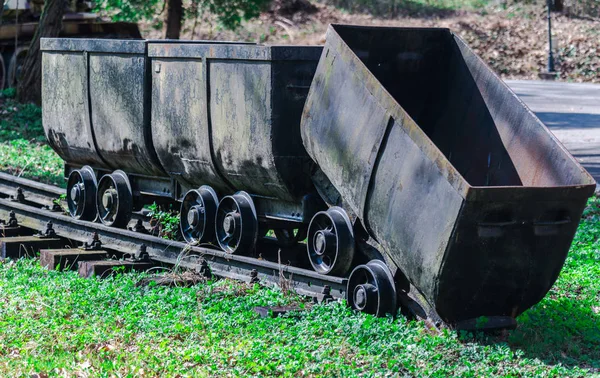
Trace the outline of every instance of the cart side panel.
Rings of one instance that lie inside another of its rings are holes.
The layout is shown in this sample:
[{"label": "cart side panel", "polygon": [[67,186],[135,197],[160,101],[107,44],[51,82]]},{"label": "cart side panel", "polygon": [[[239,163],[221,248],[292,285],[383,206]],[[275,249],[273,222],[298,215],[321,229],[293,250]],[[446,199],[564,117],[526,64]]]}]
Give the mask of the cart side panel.
[{"label": "cart side panel", "polygon": [[195,187],[206,184],[214,187],[223,194],[243,190],[257,196],[272,197],[287,201],[297,201],[314,189],[310,180],[311,161],[299,137],[299,121],[308,89],[322,48],[314,47],[280,46],[276,47],[202,43],[171,44],[149,43],[148,52],[152,66],[152,125],[155,148],[165,169],[187,187]]},{"label": "cart side panel", "polygon": [[164,173],[157,160],[151,142],[148,117],[146,113],[146,83],[146,59],[143,54],[125,54],[116,52],[111,54],[101,53],[90,53],[90,100],[93,125],[99,152],[105,161],[114,169],[122,169],[130,173],[152,176],[163,176]]},{"label": "cart side panel", "polygon": [[[335,25],[330,30],[328,37],[341,38],[343,42],[364,65],[369,73],[365,79],[372,74],[376,79],[376,86],[384,88],[386,92],[380,102],[393,103],[412,118],[439,151],[429,154],[430,158],[442,161],[449,161],[469,184],[475,186],[518,186],[522,184],[481,94],[449,30],[443,29],[362,27]],[[423,149],[427,148],[424,141],[418,145]],[[443,160],[434,155],[443,153]]]},{"label": "cart side panel", "polygon": [[[464,200],[440,172],[434,162],[430,160],[406,133],[401,124],[402,120],[395,120],[383,145],[374,174],[367,204],[366,221],[374,236],[384,248],[385,252],[410,280],[428,298],[432,298],[436,288],[440,267],[459,212]],[[413,122],[407,118],[403,122]]]},{"label": "cart side panel", "polygon": [[79,166],[88,164],[99,168],[107,168],[105,164],[97,153],[89,118],[87,76],[87,55],[80,51],[51,51],[45,50],[42,54],[42,65],[43,69],[42,82],[42,95],[43,101],[42,114],[44,130],[49,144],[65,162]]},{"label": "cart side panel", "polygon": [[300,133],[300,120],[306,99],[318,62],[319,55],[311,48],[308,53],[313,56],[314,60],[284,60],[274,61],[272,67],[273,112],[272,121],[273,154],[277,171],[289,190],[296,198],[314,191],[311,178],[311,172],[313,164],[304,147]]},{"label": "cart side panel", "polygon": [[271,62],[221,59],[214,59],[209,62],[210,114],[212,126],[212,140],[215,153],[215,164],[223,175],[234,187],[256,194],[288,200],[293,200],[277,172],[272,151],[272,99]]},{"label": "cart side panel", "polygon": [[[443,76],[437,82],[438,90],[430,92],[430,109],[414,116],[415,120],[436,145],[448,160],[471,186],[521,186],[523,183],[497,129],[492,116],[476,82],[452,38],[448,38],[445,48]],[[488,81],[485,86],[495,86],[499,83]],[[408,109],[409,114],[414,114]]]},{"label": "cart side panel", "polygon": [[440,276],[436,295],[431,297],[440,315],[445,321],[454,322],[483,316],[498,315],[515,317],[541,300],[550,289],[557,278],[563,265],[579,223],[588,195],[588,188],[580,188],[577,196],[564,195],[561,188],[544,188],[548,193],[540,195],[530,188],[514,188],[509,190],[522,192],[526,198],[522,194],[500,201],[466,201],[457,223]]},{"label": "cart side panel", "polygon": [[338,39],[328,37],[328,42],[319,63],[304,109],[301,132],[303,142],[310,156],[318,163],[319,167],[339,192],[344,200],[362,218],[374,164],[389,121],[389,113],[380,105],[375,97],[368,91],[363,82],[365,78],[362,67],[357,66],[358,60],[348,51],[339,51]]},{"label": "cart side panel", "polygon": [[198,187],[202,185],[210,185],[222,194],[229,191],[228,186],[219,175],[213,161],[211,154],[211,137],[207,106],[206,64],[201,58],[193,59],[188,58],[154,57],[151,59],[152,71],[152,112],[151,118],[153,143],[161,163],[165,168],[169,175],[185,183],[186,187]]},{"label": "cart side panel", "polygon": [[470,72],[492,117],[504,145],[510,154],[511,160],[517,170],[524,186],[543,187],[577,185],[590,185],[596,182],[577,162],[554,136],[514,93],[510,90],[462,40],[455,35],[456,47]]}]

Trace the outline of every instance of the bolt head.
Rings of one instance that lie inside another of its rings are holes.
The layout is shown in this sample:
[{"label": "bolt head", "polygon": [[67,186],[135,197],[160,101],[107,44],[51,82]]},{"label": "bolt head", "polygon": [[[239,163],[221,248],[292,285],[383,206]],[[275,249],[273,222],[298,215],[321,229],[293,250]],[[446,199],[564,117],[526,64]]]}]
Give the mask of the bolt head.
[{"label": "bolt head", "polygon": [[354,302],[357,308],[361,310],[365,308],[367,304],[367,292],[364,286],[363,285],[359,285],[355,288],[354,293]]},{"label": "bolt head", "polygon": [[80,201],[81,197],[81,193],[82,189],[79,184],[72,186],[70,193],[71,200],[76,203],[77,203]]},{"label": "bolt head", "polygon": [[200,211],[198,210],[197,206],[193,206],[189,211],[187,215],[187,220],[189,225],[195,228],[199,225],[200,221]]},{"label": "bolt head", "polygon": [[102,197],[102,203],[105,209],[110,211],[112,209],[114,202],[114,195],[112,191],[108,190],[106,191],[105,191]]},{"label": "bolt head", "polygon": [[235,229],[235,219],[234,214],[230,213],[225,216],[225,217],[223,221],[223,227],[226,234],[230,235],[234,233]]},{"label": "bolt head", "polygon": [[327,246],[326,238],[323,232],[321,231],[317,231],[319,232],[315,233],[314,240],[314,245],[315,251],[318,255],[322,255],[325,253]]}]

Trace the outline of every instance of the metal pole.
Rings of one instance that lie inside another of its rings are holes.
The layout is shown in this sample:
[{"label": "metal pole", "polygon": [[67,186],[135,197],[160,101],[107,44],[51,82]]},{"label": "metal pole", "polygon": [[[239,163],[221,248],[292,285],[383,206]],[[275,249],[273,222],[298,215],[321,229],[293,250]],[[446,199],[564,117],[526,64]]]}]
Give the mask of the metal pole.
[{"label": "metal pole", "polygon": [[547,68],[549,73],[551,73],[555,72],[555,69],[553,53],[552,39],[551,16],[552,0],[547,0],[547,9],[548,31],[549,51]]}]

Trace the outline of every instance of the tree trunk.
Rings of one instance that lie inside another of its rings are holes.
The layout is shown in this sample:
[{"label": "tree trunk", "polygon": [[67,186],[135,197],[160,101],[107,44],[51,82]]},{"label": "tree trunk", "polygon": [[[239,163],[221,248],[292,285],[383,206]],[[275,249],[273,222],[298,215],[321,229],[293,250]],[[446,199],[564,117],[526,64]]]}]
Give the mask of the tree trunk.
[{"label": "tree trunk", "polygon": [[564,9],[564,1],[562,0],[554,0],[554,11],[558,12],[562,12]]},{"label": "tree trunk", "polygon": [[45,0],[44,7],[38,26],[35,32],[29,48],[27,56],[23,64],[17,87],[17,97],[20,102],[34,102],[41,105],[41,86],[42,66],[40,46],[40,39],[57,37],[62,29],[62,20],[67,4],[67,0]]},{"label": "tree trunk", "polygon": [[182,25],[183,13],[183,7],[182,0],[164,0],[168,2],[167,8],[166,31],[165,39],[179,39]]}]

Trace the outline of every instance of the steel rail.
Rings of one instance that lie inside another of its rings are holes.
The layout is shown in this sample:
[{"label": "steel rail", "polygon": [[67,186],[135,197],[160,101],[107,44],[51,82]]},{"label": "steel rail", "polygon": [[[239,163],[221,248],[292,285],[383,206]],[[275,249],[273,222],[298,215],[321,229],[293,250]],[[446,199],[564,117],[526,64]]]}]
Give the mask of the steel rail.
[{"label": "steel rail", "polygon": [[61,213],[34,206],[28,203],[31,198],[35,198],[36,203],[50,202],[64,191],[62,189],[5,174],[0,174],[0,192],[7,196],[6,190],[16,191],[19,186],[23,191],[26,201],[20,202],[5,198],[0,198],[0,218],[7,219],[10,212],[14,212],[20,225],[37,230],[43,230],[50,220],[58,236],[83,243],[90,241],[95,233],[99,235],[104,248],[127,254],[133,254],[143,243],[152,260],[163,263],[194,269],[201,267],[202,261],[206,262],[215,276],[229,278],[248,282],[255,277],[264,283],[271,285],[279,285],[284,278],[298,294],[321,298],[323,294],[329,292],[332,297],[341,299],[345,295],[347,279],[321,275],[313,271],[250,257],[230,254],[217,249],[200,246],[196,246],[122,229],[108,227],[100,223],[77,220]]},{"label": "steel rail", "polygon": [[13,196],[16,198],[18,189],[21,188],[27,201],[33,204],[52,207],[54,201],[66,193],[65,189],[50,185],[41,183],[31,180],[22,178],[12,175],[6,173],[0,172],[0,194],[1,194],[7,197]]}]

